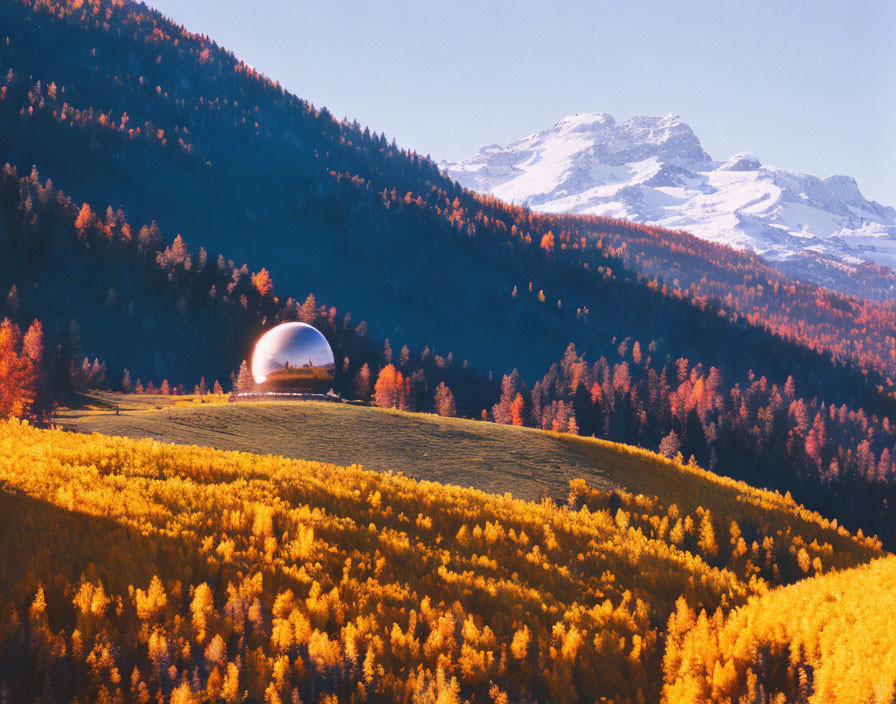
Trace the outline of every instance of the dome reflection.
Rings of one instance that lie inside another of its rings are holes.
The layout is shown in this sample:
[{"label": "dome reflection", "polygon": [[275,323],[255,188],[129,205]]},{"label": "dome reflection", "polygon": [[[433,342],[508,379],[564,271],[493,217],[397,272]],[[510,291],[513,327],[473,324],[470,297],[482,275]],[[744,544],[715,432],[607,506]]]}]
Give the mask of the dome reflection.
[{"label": "dome reflection", "polygon": [[332,385],[334,377],[334,357],[328,341],[317,329],[304,323],[294,322],[279,325],[266,332],[256,344],[252,359],[251,372],[261,391],[327,391]]}]

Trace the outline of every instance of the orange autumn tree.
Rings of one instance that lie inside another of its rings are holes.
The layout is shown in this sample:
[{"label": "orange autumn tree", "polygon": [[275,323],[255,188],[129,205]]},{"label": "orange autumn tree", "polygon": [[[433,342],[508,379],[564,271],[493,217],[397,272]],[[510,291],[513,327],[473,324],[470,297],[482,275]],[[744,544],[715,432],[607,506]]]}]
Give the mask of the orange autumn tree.
[{"label": "orange autumn tree", "polygon": [[381,408],[406,408],[409,392],[408,385],[402,373],[396,369],[391,363],[381,370],[376,382],[374,390],[374,403]]},{"label": "orange autumn tree", "polygon": [[258,273],[252,275],[251,279],[254,286],[262,298],[264,297],[272,291],[273,287],[273,283],[269,273],[266,268],[262,268]]},{"label": "orange autumn tree", "polygon": [[520,426],[524,425],[524,419],[523,415],[525,406],[525,402],[521,393],[518,392],[511,405],[511,422],[513,425]]},{"label": "orange autumn tree", "polygon": [[94,216],[89,205],[84,202],[75,221],[75,227],[79,235],[83,237],[88,227],[94,218]]},{"label": "orange autumn tree", "polygon": [[32,408],[32,412],[34,419],[47,422],[55,409],[55,401],[53,395],[49,369],[46,361],[43,328],[42,324],[39,320],[35,319],[24,334],[22,342],[22,354],[32,362],[34,369],[34,402]]},{"label": "orange autumn tree", "polygon": [[4,319],[0,325],[0,418],[31,418],[36,398],[37,370],[35,363],[23,350],[23,338],[19,327],[8,319]]}]

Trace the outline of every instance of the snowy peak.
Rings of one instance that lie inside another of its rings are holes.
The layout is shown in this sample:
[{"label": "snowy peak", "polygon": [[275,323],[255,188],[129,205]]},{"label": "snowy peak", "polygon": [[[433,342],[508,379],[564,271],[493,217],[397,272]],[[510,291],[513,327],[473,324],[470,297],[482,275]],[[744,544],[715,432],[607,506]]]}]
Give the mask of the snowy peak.
[{"label": "snowy peak", "polygon": [[635,162],[654,157],[665,163],[672,163],[681,165],[701,163],[709,160],[709,155],[703,150],[699,140],[688,125],[680,121],[678,116],[670,114],[663,118],[647,117],[635,117],[619,125],[605,145],[605,152],[609,163],[620,164]]},{"label": "snowy peak", "polygon": [[548,130],[530,135],[501,149],[497,144],[488,148],[489,153],[501,152],[525,155],[532,151],[543,157],[564,153],[571,154],[587,151],[591,156],[609,164],[622,164],[655,156],[666,162],[692,163],[710,160],[693,131],[674,114],[662,118],[650,117],[635,117],[620,124],[608,113],[592,114],[576,114],[565,117]]},{"label": "snowy peak", "polygon": [[756,171],[761,168],[761,164],[757,158],[749,154],[739,154],[734,156],[722,165],[718,170],[731,171]]},{"label": "snowy peak", "polygon": [[790,274],[854,292],[861,290],[861,284],[843,284],[850,271],[861,277],[866,260],[887,267],[896,267],[896,210],[865,199],[853,178],[839,175],[820,178],[763,165],[755,156],[742,152],[721,163],[710,158],[691,128],[673,113],[662,117],[638,116],[620,123],[607,113],[569,115],[547,129],[527,136],[506,146],[489,145],[464,162],[442,162],[441,167],[464,186],[546,212],[566,212],[602,215],[686,230],[699,237],[754,251]]},{"label": "snowy peak", "polygon": [[615,120],[612,115],[605,113],[577,113],[565,117],[555,124],[554,129],[562,128],[571,129],[593,129],[596,127],[603,127],[612,128],[615,124]]},{"label": "snowy peak", "polygon": [[449,173],[467,186],[518,202],[525,201],[536,207],[621,178],[628,164],[643,162],[643,178],[655,177],[661,165],[696,167],[710,161],[693,131],[674,114],[662,118],[636,117],[619,124],[607,113],[568,115],[548,129],[525,137],[505,147],[490,145],[465,162],[441,164]]}]

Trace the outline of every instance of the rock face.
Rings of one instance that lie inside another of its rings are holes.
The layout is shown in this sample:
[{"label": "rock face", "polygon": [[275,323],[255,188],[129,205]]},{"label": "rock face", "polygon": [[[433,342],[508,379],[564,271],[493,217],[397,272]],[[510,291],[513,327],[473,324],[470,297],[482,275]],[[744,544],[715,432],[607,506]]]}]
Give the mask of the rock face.
[{"label": "rock face", "polygon": [[[544,131],[526,137],[504,147],[492,144],[464,162],[442,162],[441,167],[464,186],[545,212],[568,212],[609,216],[683,230],[705,239],[751,250],[793,276],[811,280],[849,292],[885,296],[896,292],[896,274],[868,264],[896,268],[896,209],[863,198],[853,178],[839,175],[822,178],[762,165],[752,154],[737,154],[723,163],[711,159],[690,127],[673,114],[665,117],[636,117],[618,124],[608,113],[569,116]],[[874,276],[884,282],[868,291],[868,276]]]}]

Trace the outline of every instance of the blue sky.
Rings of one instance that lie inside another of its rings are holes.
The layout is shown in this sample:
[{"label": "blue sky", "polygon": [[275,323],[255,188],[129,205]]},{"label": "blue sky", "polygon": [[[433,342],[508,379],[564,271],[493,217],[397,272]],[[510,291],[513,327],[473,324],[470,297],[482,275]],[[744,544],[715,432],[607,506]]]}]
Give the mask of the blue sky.
[{"label": "blue sky", "polygon": [[751,152],[764,163],[822,176],[838,173],[854,176],[866,197],[896,206],[896,2],[890,0],[703,2],[655,0],[542,2],[490,0],[438,3],[429,1],[373,3],[350,0],[152,0],[151,4],[191,30],[204,33],[293,92],[340,117],[346,116],[436,159],[465,159],[487,143],[505,143],[549,126],[570,112],[608,112],[620,120],[636,115],[677,114],[690,125],[714,159],[725,159],[738,152]]}]

